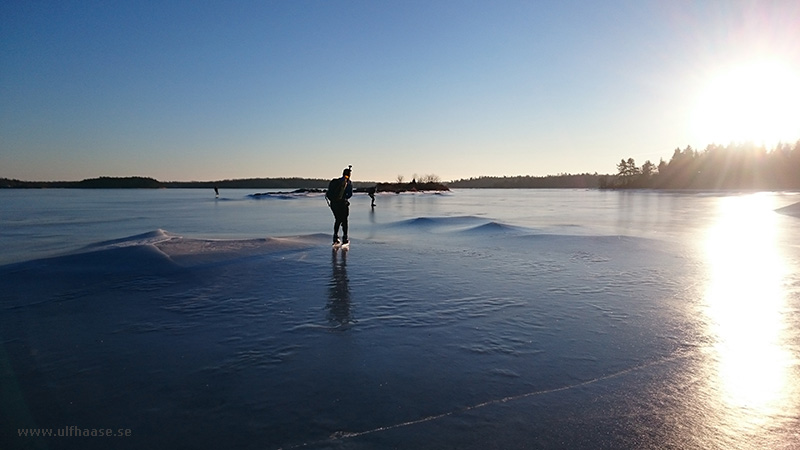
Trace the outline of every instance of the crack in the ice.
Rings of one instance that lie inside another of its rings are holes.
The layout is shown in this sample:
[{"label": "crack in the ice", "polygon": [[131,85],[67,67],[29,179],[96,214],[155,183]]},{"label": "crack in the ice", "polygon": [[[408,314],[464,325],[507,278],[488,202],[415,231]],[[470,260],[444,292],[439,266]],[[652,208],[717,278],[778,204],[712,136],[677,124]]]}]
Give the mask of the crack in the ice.
[{"label": "crack in the ice", "polygon": [[390,430],[433,421],[446,417],[467,412],[489,406],[541,395],[570,390],[613,378],[661,364],[687,357],[691,354],[686,351],[680,351],[670,356],[629,368],[610,374],[570,385],[549,389],[539,390],[492,400],[465,407],[459,408],[451,411],[422,418],[362,431],[351,432],[345,431],[338,431],[333,433],[326,439],[304,443],[288,447],[282,447],[277,450],[289,450],[307,446],[348,439]]}]

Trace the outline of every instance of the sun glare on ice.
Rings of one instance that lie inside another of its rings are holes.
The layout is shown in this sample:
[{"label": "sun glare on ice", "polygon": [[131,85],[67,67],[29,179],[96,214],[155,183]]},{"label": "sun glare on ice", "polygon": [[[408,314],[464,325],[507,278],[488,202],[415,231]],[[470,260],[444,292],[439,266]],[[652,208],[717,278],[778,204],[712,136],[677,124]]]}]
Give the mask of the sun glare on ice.
[{"label": "sun glare on ice", "polygon": [[708,378],[715,392],[719,393],[726,424],[719,426],[732,430],[746,430],[775,424],[792,408],[785,402],[793,396],[789,394],[799,388],[789,375],[795,362],[785,334],[789,312],[785,280],[788,268],[778,244],[777,216],[773,197],[761,194],[723,198],[720,203],[717,220],[709,227],[705,245],[709,276],[705,297],[705,308],[709,335],[712,339],[711,356],[714,363],[709,369]]}]

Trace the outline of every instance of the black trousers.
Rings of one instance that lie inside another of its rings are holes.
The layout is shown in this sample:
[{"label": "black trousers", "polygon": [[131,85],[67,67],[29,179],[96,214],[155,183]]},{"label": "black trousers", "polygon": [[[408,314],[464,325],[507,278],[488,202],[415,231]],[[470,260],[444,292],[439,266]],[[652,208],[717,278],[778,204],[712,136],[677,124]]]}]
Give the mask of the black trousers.
[{"label": "black trousers", "polygon": [[337,201],[335,202],[331,202],[330,207],[333,213],[335,219],[334,226],[334,237],[338,237],[339,229],[341,226],[343,233],[343,238],[348,239],[348,227],[349,205],[349,201]]}]

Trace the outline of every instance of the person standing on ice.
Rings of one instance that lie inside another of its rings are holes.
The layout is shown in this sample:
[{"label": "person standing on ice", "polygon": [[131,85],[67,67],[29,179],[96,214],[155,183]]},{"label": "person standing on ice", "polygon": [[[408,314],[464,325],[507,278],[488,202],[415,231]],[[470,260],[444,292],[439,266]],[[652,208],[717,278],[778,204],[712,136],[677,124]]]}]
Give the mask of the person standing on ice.
[{"label": "person standing on ice", "polygon": [[335,219],[334,224],[333,244],[339,243],[339,229],[341,225],[343,235],[342,244],[349,243],[348,233],[349,199],[352,195],[352,183],[350,179],[352,166],[351,165],[344,169],[341,178],[335,178],[330,181],[326,195],[326,199],[333,213]]},{"label": "person standing on ice", "polygon": [[375,200],[376,186],[374,186],[369,188],[368,187],[367,193],[368,191],[368,194],[371,199],[371,206],[374,210],[375,204]]}]

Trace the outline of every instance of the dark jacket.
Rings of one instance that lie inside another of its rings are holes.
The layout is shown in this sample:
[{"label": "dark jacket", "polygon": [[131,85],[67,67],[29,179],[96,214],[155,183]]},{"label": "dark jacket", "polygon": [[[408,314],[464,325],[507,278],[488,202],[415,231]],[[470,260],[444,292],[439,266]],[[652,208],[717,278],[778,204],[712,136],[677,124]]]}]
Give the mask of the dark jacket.
[{"label": "dark jacket", "polygon": [[343,176],[339,178],[332,179],[329,184],[326,196],[331,202],[342,202],[347,200],[352,197],[353,190],[352,183],[349,178]]}]

